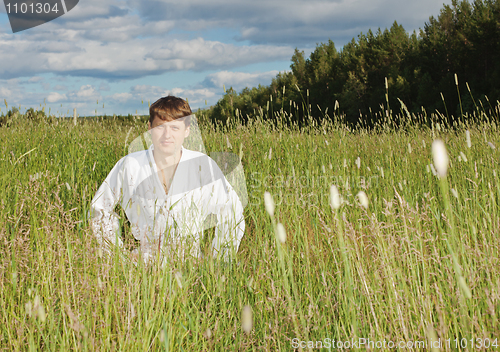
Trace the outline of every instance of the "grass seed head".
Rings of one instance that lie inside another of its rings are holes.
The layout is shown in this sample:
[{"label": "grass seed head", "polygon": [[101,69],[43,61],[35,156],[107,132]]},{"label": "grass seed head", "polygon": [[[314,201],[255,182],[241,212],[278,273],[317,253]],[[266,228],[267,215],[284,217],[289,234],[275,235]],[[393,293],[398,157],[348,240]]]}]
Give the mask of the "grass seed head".
[{"label": "grass seed head", "polygon": [[243,307],[242,314],[242,329],[245,333],[249,334],[251,332],[253,325],[252,311],[251,306],[247,305]]},{"label": "grass seed head", "polygon": [[284,244],[286,241],[286,232],[284,227],[282,223],[278,223],[277,226],[277,234],[276,234],[278,239],[280,243]]},{"label": "grass seed head", "polygon": [[427,334],[429,341],[429,343],[431,347],[431,351],[434,352],[438,352],[441,350],[438,348],[434,347],[435,342],[438,341],[439,341],[436,333],[434,329],[430,323],[427,327]]},{"label": "grass seed head", "polygon": [[471,299],[472,297],[471,291],[470,290],[463,276],[460,276],[458,280],[459,285],[464,295],[467,299]]},{"label": "grass seed head", "polygon": [[335,210],[340,208],[341,204],[340,193],[339,195],[338,189],[335,185],[331,185],[330,190],[330,204],[333,209],[335,209]]},{"label": "grass seed head", "polygon": [[39,295],[36,295],[34,299],[33,306],[33,312],[36,317],[42,322],[45,322],[46,318],[46,313],[44,308],[42,304],[41,303]]},{"label": "grass seed head", "polygon": [[469,161],[468,160],[466,156],[463,152],[460,152],[460,156],[463,161],[465,162]]},{"label": "grass seed head", "polygon": [[466,141],[468,149],[469,148],[471,148],[471,143],[470,134],[469,130],[467,130],[465,131],[466,137]]},{"label": "grass seed head", "polygon": [[265,208],[268,214],[272,217],[274,216],[275,205],[271,194],[270,193],[266,191],[264,194],[264,202]]},{"label": "grass seed head", "polygon": [[181,272],[177,271],[174,274],[174,276],[180,289],[182,289],[183,285],[182,287],[182,276]]},{"label": "grass seed head", "polygon": [[[239,156],[240,161],[241,161],[244,155],[243,149],[243,145],[244,144],[240,143]],[[201,144],[200,146],[200,152],[201,150]]]},{"label": "grass seed head", "polygon": [[28,301],[25,305],[26,314],[31,317],[32,315],[32,305],[31,301]]},{"label": "grass seed head", "polygon": [[357,197],[361,205],[362,206],[366,209],[368,208],[369,204],[368,198],[365,192],[363,191],[359,191],[357,195]]},{"label": "grass seed head", "polygon": [[438,139],[433,142],[432,147],[433,158],[435,167],[438,175],[442,178],[446,176],[449,162],[448,156],[444,142]]}]

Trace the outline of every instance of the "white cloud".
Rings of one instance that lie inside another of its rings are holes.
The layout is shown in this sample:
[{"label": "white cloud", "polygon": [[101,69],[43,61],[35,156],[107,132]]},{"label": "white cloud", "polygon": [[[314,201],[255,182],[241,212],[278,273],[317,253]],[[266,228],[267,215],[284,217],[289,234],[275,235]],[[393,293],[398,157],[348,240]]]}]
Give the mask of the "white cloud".
[{"label": "white cloud", "polygon": [[232,87],[237,91],[242,89],[246,87],[253,87],[259,84],[263,84],[267,85],[270,84],[272,79],[280,72],[274,69],[273,71],[252,73],[240,72],[221,71],[213,74],[208,75],[202,84],[211,87],[223,88],[223,84],[227,88]]},{"label": "white cloud", "polygon": [[0,87],[0,97],[6,99],[10,97],[11,97],[12,93],[10,89],[4,87]]},{"label": "white cloud", "polygon": [[93,86],[89,85],[84,85],[86,86],[82,86],[79,91],[76,92],[76,96],[82,98],[87,98],[95,96],[96,92]]},{"label": "white cloud", "polygon": [[71,91],[64,95],[68,97],[68,100],[75,103],[79,103],[92,104],[97,101],[102,99],[101,93],[97,91],[94,86],[90,85],[83,85],[77,90]]},{"label": "white cloud", "polygon": [[[364,33],[369,29],[390,27],[395,20],[404,25],[406,29],[411,31],[424,26],[430,15],[437,15],[443,3],[430,0],[413,1],[409,0],[312,0],[308,1],[296,0],[265,0],[249,2],[245,0],[225,0],[209,1],[189,0],[181,2],[170,0],[147,2],[140,0],[129,0],[130,7],[139,9],[141,15],[151,21],[163,19],[175,21],[176,27],[188,31],[199,31],[215,28],[230,28],[236,32],[239,39],[256,43],[304,46],[312,46],[319,42],[324,42],[331,38],[340,47],[351,39],[359,34],[359,27]],[[449,4],[450,0],[443,1]]]},{"label": "white cloud", "polygon": [[149,85],[136,85],[130,89],[130,92],[124,93],[116,93],[110,96],[111,99],[121,102],[142,102],[146,105],[148,101],[152,104],[155,100],[165,96],[172,95],[179,96],[183,98],[188,98],[191,103],[197,102],[214,97],[216,94],[213,89],[207,88],[195,88],[189,89],[177,87],[169,89],[166,89],[161,87]]},{"label": "white cloud", "polygon": [[30,78],[28,81],[28,82],[33,83],[37,83],[44,80],[44,78],[39,76],[37,76]]},{"label": "white cloud", "polygon": [[[343,44],[363,31],[389,26],[396,20],[401,23],[409,23],[412,30],[418,22],[421,27],[431,14],[437,15],[442,5],[432,0],[413,1],[407,0],[312,0],[308,1],[290,0],[260,0],[251,2],[240,0],[216,0],[212,1],[188,0],[181,3],[171,0],[148,2],[136,0],[121,1],[115,0],[90,0],[80,2],[72,11],[54,21],[14,35],[0,33],[0,55],[2,62],[0,69],[0,78],[28,77],[49,72],[77,76],[97,77],[107,79],[127,79],[159,74],[170,71],[188,70],[201,72],[207,70],[227,70],[258,63],[290,60],[295,47],[312,47],[317,43],[333,39],[339,49]],[[238,40],[256,43],[261,45],[235,45],[223,40],[203,38],[206,32],[213,29],[225,31]],[[171,33],[175,28],[176,34]]]},{"label": "white cloud", "polygon": [[67,98],[65,94],[61,94],[56,92],[52,92],[47,96],[47,100],[49,103],[53,103],[67,100]]},{"label": "white cloud", "polygon": [[205,101],[210,101],[211,104],[215,103],[213,98],[220,97],[213,89],[203,88],[198,89],[182,89],[172,90],[172,95],[182,96],[188,99],[189,103],[191,107],[198,107],[203,106]]},{"label": "white cloud", "polygon": [[[270,83],[277,72],[268,63],[264,69],[262,63],[288,62],[295,46],[308,52],[318,43],[332,39],[338,48],[362,32],[388,27],[396,20],[409,31],[423,26],[431,14],[437,16],[443,3],[432,0],[411,1],[407,0],[261,0],[186,0],[182,2],[171,0],[83,0],[69,13],[51,22],[13,35],[8,30],[0,31],[0,101],[6,98],[10,105],[29,104],[35,107],[46,99],[55,107],[64,104],[64,109],[77,107],[80,114],[93,113],[97,100],[105,102],[106,112],[117,113],[133,112],[137,109],[147,110],[147,100],[171,94],[187,98],[193,106],[204,106],[205,100],[212,105],[222,94],[222,85],[236,89]],[[187,76],[191,82],[183,87],[178,75],[171,80],[168,72],[191,71]],[[254,72],[250,73],[247,65],[253,65]],[[161,76],[161,80],[151,78]]]},{"label": "white cloud", "polygon": [[182,70],[204,71],[210,69],[233,68],[255,63],[289,59],[293,52],[293,47],[279,47],[268,45],[238,46],[217,41],[210,41],[199,38],[187,41],[173,40],[166,42],[154,38],[136,39],[126,42],[111,42],[106,44],[96,41],[84,39],[67,45],[61,43],[48,40],[32,43],[27,40],[13,40],[9,35],[0,35],[0,56],[2,56],[2,64],[0,68],[0,77],[29,76],[49,72],[53,73],[114,79],[121,78],[135,78],[153,74],[157,75],[164,72]]},{"label": "white cloud", "polygon": [[87,0],[85,1],[79,1],[78,5],[72,10],[61,18],[60,19],[70,24],[77,23],[90,18],[97,18],[106,19],[118,16],[125,16],[131,12],[130,7],[125,2],[116,0]]},{"label": "white cloud", "polygon": [[113,105],[120,104],[121,107],[129,107],[130,111],[135,111],[140,107],[143,113],[147,113],[148,102],[152,104],[153,102],[162,97],[170,95],[178,96],[184,99],[188,99],[189,103],[192,108],[197,108],[205,105],[205,101],[210,102],[210,104],[214,104],[218,99],[220,89],[209,88],[205,87],[189,88],[173,87],[175,88],[166,89],[161,87],[149,85],[136,85],[130,89],[130,92],[126,92],[116,93],[109,96],[104,96],[103,99],[109,104]]},{"label": "white cloud", "polygon": [[293,47],[279,47],[268,45],[238,46],[217,41],[206,41],[202,37],[187,41],[174,40],[169,42],[161,47],[150,52],[146,57],[152,59],[165,69],[185,70],[189,69],[198,71],[224,67],[237,67],[258,62],[262,62],[289,59],[293,53]]},{"label": "white cloud", "polygon": [[68,90],[68,87],[64,85],[56,85],[52,88],[55,90],[61,91],[65,91]]},{"label": "white cloud", "polygon": [[13,105],[19,105],[21,97],[29,96],[27,95],[29,94],[23,95],[24,91],[22,87],[19,83],[18,79],[0,80],[0,103],[3,108],[3,102],[4,98],[8,103],[9,107]]},{"label": "white cloud", "polygon": [[126,102],[132,99],[132,94],[130,93],[116,93],[112,95],[109,98],[118,102]]}]

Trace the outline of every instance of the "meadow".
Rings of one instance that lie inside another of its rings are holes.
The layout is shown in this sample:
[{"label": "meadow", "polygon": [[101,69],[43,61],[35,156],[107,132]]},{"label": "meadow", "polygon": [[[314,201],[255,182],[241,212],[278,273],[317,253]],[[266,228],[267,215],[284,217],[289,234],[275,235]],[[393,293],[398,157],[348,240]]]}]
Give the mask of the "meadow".
[{"label": "meadow", "polygon": [[[88,225],[87,213],[91,199],[114,164],[127,153],[127,143],[146,130],[146,119],[119,120],[108,117],[80,119],[75,126],[71,120],[60,119],[20,121],[0,128],[0,349],[8,351],[55,351],[66,350],[101,351],[270,351],[326,348],[350,350],[386,350],[398,347],[409,350],[497,350],[500,337],[500,235],[499,133],[497,108],[477,114],[476,119],[461,118],[453,127],[438,121],[439,115],[408,115],[408,123],[395,128],[389,119],[375,129],[348,128],[335,113],[320,123],[311,120],[304,127],[286,123],[286,112],[276,112],[276,119],[255,119],[245,126],[230,119],[226,125],[204,122],[200,124],[207,151],[226,151],[241,155],[247,181],[249,202],[245,210],[247,227],[236,262],[222,263],[209,259],[199,262],[172,262],[165,268],[134,264],[124,249],[106,257],[98,248]],[[443,140],[449,160],[446,176],[440,177],[433,158],[432,145],[436,139]],[[125,222],[122,231],[128,248],[135,246]]]}]

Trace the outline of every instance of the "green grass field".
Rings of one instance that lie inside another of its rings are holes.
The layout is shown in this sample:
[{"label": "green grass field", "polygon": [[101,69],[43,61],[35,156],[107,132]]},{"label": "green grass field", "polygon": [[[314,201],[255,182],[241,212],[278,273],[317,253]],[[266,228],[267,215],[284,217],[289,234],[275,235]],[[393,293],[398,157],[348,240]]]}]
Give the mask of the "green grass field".
[{"label": "green grass field", "polygon": [[[300,129],[260,121],[227,129],[206,124],[201,125],[207,151],[242,152],[249,196],[246,212],[247,231],[236,263],[226,264],[208,260],[198,263],[172,263],[166,268],[136,266],[117,251],[111,257],[102,256],[89,230],[86,214],[93,195],[115,163],[126,153],[127,143],[146,130],[144,121],[117,122],[112,119],[80,121],[75,127],[69,120],[56,123],[26,122],[0,128],[0,348],[7,351],[60,351],[64,350],[119,351],[272,351],[328,347],[328,343],[342,341],[345,350],[389,350],[392,343],[412,344],[411,350],[431,350],[430,342],[440,338],[441,350],[497,350],[500,343],[500,266],[499,159],[500,138],[496,123],[489,121],[451,128],[440,125],[405,129],[351,130],[335,121]],[[435,177],[431,147],[434,139],[444,140],[450,161],[446,178]],[[343,201],[339,210],[330,207],[330,185],[336,185]],[[268,191],[276,204],[273,218],[266,211],[263,194]],[[251,307],[252,326],[242,322],[244,307]],[[368,198],[368,208],[362,207],[356,194],[363,190]],[[279,222],[287,233],[283,244],[275,234]],[[135,245],[124,225],[128,246]],[[466,130],[470,131],[471,148],[467,145]]]}]

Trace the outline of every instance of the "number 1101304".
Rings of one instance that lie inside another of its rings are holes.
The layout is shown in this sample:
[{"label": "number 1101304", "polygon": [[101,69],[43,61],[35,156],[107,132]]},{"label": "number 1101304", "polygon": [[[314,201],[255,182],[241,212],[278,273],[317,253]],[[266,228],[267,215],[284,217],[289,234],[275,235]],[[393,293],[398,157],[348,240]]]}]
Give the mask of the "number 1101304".
[{"label": "number 1101304", "polygon": [[59,11],[57,2],[53,5],[49,3],[25,3],[23,2],[19,3],[17,2],[12,4],[7,2],[6,6],[7,14],[20,14],[18,13],[27,14],[41,14],[58,13]]}]

